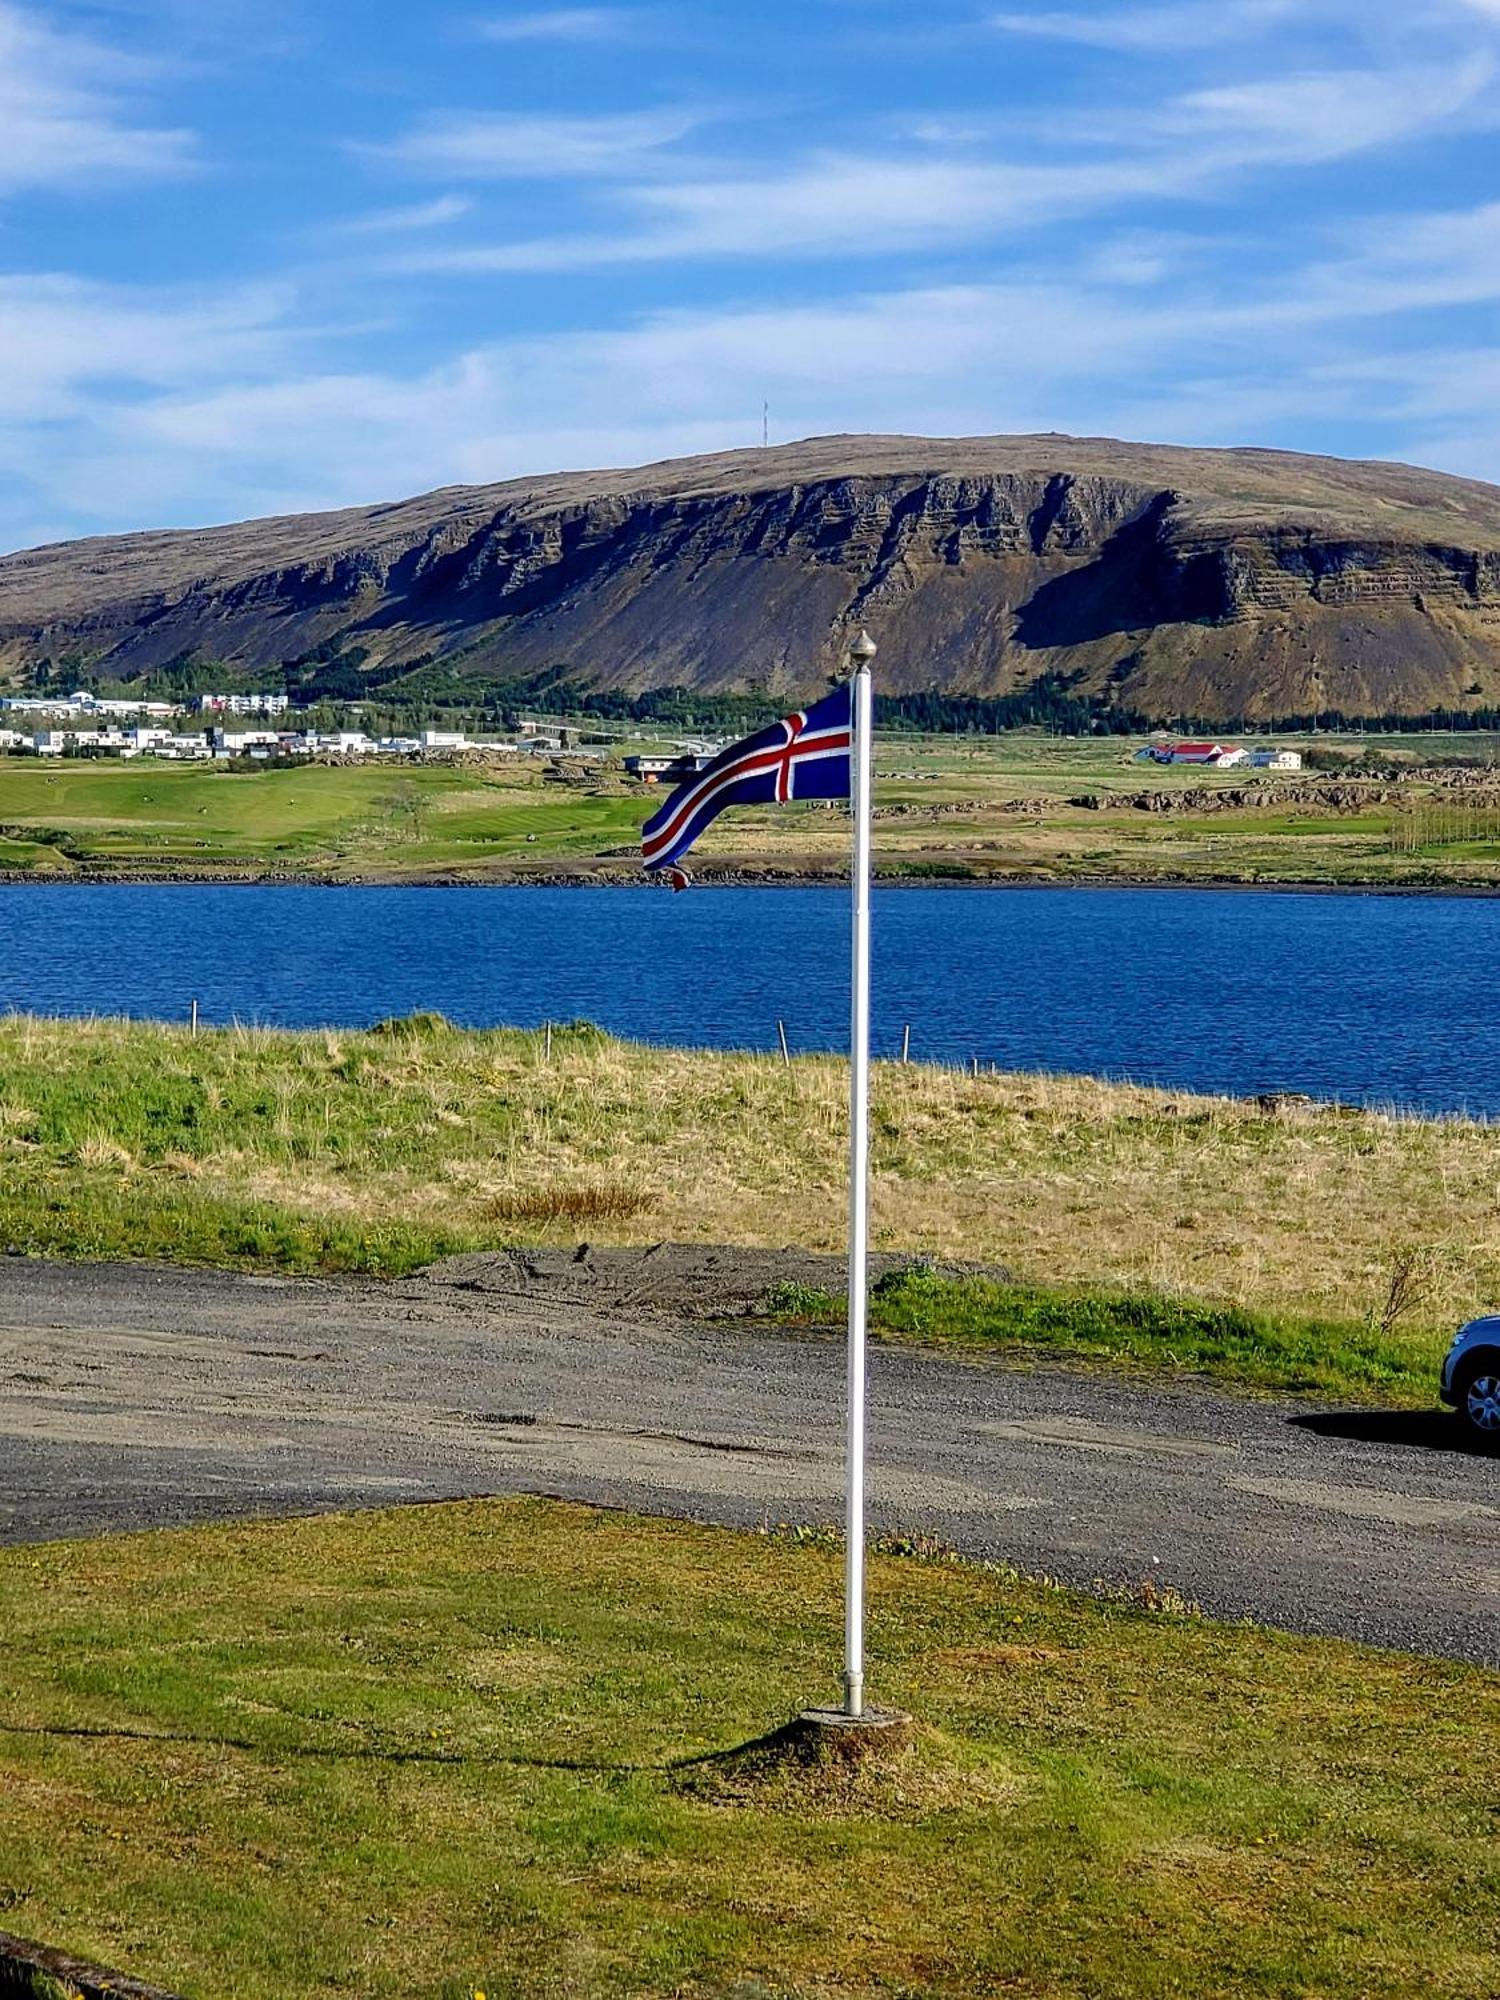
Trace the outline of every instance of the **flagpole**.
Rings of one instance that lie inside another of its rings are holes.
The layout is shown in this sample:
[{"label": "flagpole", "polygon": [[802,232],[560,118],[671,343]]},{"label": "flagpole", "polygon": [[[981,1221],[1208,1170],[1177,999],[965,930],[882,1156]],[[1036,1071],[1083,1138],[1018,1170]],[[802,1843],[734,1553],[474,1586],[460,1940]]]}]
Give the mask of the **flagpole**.
[{"label": "flagpole", "polygon": [[872,692],[871,664],[878,648],[863,630],[848,648],[852,704],[851,789],[853,831],[850,1086],[850,1197],[848,1261],[847,1456],[845,1655],[844,1675],[845,1715],[856,1721],[864,1715],[865,1410],[868,1244],[870,879],[871,875]]}]

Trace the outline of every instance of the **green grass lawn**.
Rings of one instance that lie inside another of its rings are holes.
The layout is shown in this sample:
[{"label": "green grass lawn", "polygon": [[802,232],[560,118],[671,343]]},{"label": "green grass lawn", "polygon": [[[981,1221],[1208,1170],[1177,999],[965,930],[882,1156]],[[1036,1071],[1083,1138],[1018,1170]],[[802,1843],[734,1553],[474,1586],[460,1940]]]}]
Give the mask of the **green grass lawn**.
[{"label": "green grass lawn", "polygon": [[837,1549],[521,1499],[0,1551],[0,1901],[6,1927],[200,1996],[530,2000],[532,1996],[906,1996],[1142,1996],[1488,2000],[1500,1986],[1500,1856],[1488,1743],[1500,1721],[1500,1679],[1476,1669],[1199,1620],[939,1561],[877,1555],[870,1568],[871,1690],[917,1715],[921,1733],[908,1763],[849,1785],[707,1763],[837,1690],[841,1564]]},{"label": "green grass lawn", "polygon": [[[407,871],[536,857],[580,857],[634,841],[645,809],[641,798],[544,787],[533,769],[482,771],[463,767],[366,765],[231,771],[154,764],[0,758],[0,825],[8,829],[0,866],[26,868],[61,857],[75,865],[142,865],[165,872],[214,867],[285,867],[326,872]],[[39,849],[25,838],[29,828],[45,830],[52,845]]]},{"label": "green grass lawn", "polygon": [[44,843],[14,838],[0,837],[0,868],[22,870],[56,868],[62,860],[54,848]]}]

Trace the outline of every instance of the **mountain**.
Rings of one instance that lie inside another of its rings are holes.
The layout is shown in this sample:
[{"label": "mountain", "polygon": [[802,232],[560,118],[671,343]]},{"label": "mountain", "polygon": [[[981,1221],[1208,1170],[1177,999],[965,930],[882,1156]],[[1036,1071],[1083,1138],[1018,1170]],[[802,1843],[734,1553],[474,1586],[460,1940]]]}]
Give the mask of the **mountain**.
[{"label": "mountain", "polygon": [[48,660],[56,670],[128,678],[186,662],[221,667],[224,682],[308,681],[334,667],[348,685],[424,693],[516,682],[557,667],[576,682],[634,692],[673,685],[803,696],[823,683],[847,627],[864,622],[880,640],[879,684],[889,692],[1011,693],[1044,678],[1153,716],[1284,716],[1316,709],[1372,714],[1500,704],[1500,488],[1413,468],[1255,450],[1193,450],[1050,435],[951,440],[842,436],[648,466],[447,489],[405,502],[192,531],[153,532],[67,543],[0,557],[0,667],[15,673]]}]

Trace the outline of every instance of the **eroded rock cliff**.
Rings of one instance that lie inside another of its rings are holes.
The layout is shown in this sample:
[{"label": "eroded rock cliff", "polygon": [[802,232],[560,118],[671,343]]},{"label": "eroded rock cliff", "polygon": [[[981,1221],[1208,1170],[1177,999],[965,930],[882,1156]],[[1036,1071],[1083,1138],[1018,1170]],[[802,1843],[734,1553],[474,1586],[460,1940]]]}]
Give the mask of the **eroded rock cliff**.
[{"label": "eroded rock cliff", "polygon": [[1151,714],[1282,715],[1313,708],[1369,713],[1500,702],[1500,489],[1407,468],[1258,452],[1205,452],[1046,437],[955,440],[840,438],[646,468],[441,491],[407,503],[198,531],[89,540],[0,558],[0,662],[11,668],[77,658],[120,678],[187,656],[223,663],[227,678],[275,675],[287,662],[356,649],[372,687],[436,667],[477,685],[564,665],[576,679],[637,690],[674,683],[799,694],[820,685],[850,624],[865,621],[879,634],[885,687],[1007,694],[1048,673]]}]

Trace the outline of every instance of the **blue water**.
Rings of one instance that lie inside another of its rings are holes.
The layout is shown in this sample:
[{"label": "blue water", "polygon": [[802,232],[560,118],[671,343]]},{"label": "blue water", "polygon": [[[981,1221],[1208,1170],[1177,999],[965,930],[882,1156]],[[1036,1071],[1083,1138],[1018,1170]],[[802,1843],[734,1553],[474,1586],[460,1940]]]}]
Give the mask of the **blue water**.
[{"label": "blue water", "polygon": [[[1340,1099],[1500,1115],[1500,1050],[1492,1017],[1500,974],[1500,900],[1157,890],[895,889],[875,893],[873,1032],[878,1053],[895,1054],[908,1021],[916,1058],[1111,1075],[1213,1091],[1299,1090]],[[847,894],[835,889],[592,890],[0,885],[0,1009],[183,1019],[194,996],[206,1021],[351,1026],[426,1008],[473,1026],[590,1019],[618,1033],[655,1041],[772,1049],[781,1017],[795,1049],[840,1048],[847,1037]]]}]

